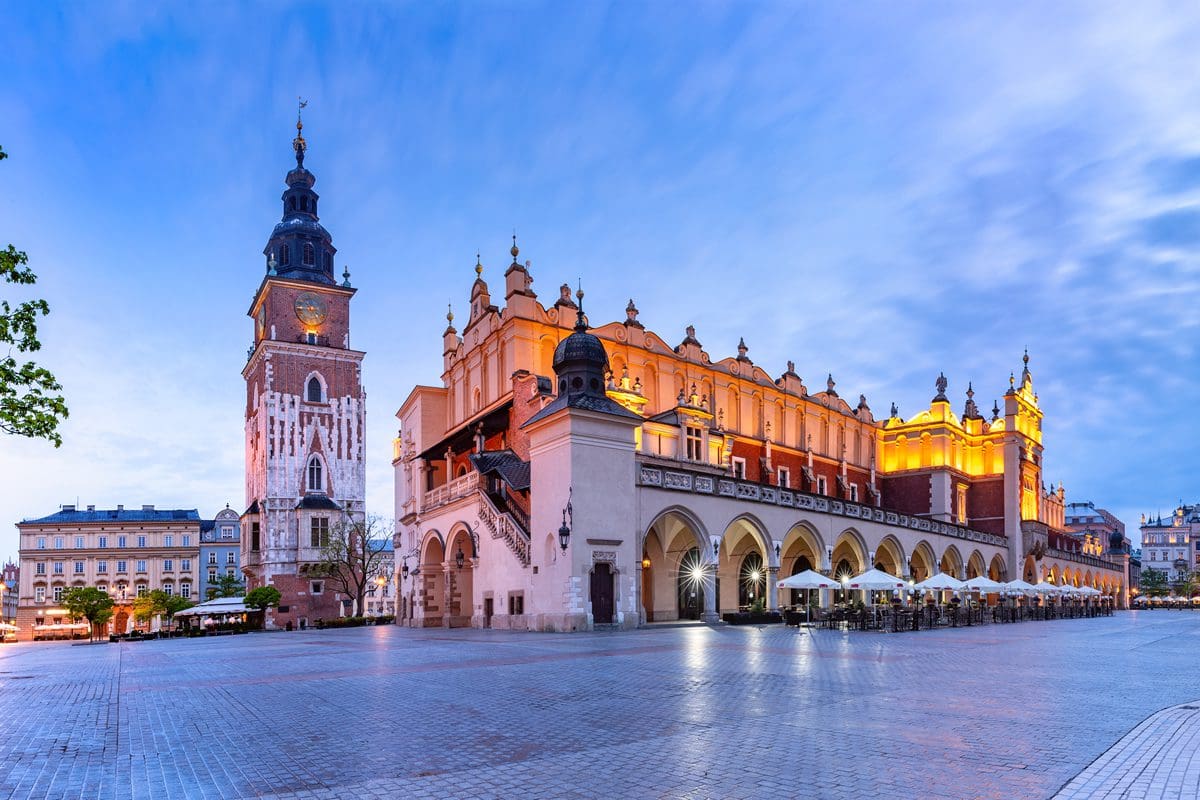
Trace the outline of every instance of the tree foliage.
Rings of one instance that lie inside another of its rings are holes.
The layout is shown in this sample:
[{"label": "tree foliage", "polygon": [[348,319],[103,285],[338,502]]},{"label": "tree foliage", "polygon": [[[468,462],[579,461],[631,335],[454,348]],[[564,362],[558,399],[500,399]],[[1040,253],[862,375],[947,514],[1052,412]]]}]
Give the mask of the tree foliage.
[{"label": "tree foliage", "polygon": [[113,615],[113,601],[108,594],[95,587],[71,587],[62,592],[61,605],[73,618],[83,617],[88,620],[90,627],[89,636],[94,639],[96,626],[106,623]]},{"label": "tree foliage", "polygon": [[211,600],[217,598],[238,597],[243,595],[245,591],[245,587],[243,583],[237,576],[226,573],[218,576],[215,583],[208,586],[206,590],[206,600]]},{"label": "tree foliage", "polygon": [[358,521],[345,516],[333,526],[326,546],[320,548],[320,560],[311,573],[323,576],[338,590],[354,600],[354,614],[361,614],[369,584],[379,574],[392,550],[392,526],[378,516],[369,516]]},{"label": "tree foliage", "polygon": [[1149,596],[1162,596],[1167,594],[1170,588],[1170,583],[1166,572],[1152,568],[1144,568],[1140,574],[1140,587],[1143,594]]},{"label": "tree foliage", "polygon": [[277,588],[268,585],[255,588],[246,594],[244,599],[244,603],[247,607],[255,609],[259,611],[266,611],[269,607],[277,606],[281,598],[281,594]]},{"label": "tree foliage", "polygon": [[144,622],[157,615],[165,616],[169,626],[176,614],[194,605],[189,599],[160,590],[156,589],[134,599],[132,605],[135,618]]},{"label": "tree foliage", "polygon": [[[35,352],[42,347],[37,335],[37,319],[50,313],[46,300],[32,299],[13,306],[6,300],[0,300],[0,346],[8,345],[8,351],[0,361],[0,431],[15,435],[49,440],[58,448],[63,440],[57,429],[60,422],[68,416],[68,410],[61,392],[61,386],[51,372],[31,361],[20,363],[14,354]],[[6,284],[33,285],[37,277],[28,266],[28,256],[10,244],[0,252],[0,276]],[[0,161],[8,157],[0,147]]]}]

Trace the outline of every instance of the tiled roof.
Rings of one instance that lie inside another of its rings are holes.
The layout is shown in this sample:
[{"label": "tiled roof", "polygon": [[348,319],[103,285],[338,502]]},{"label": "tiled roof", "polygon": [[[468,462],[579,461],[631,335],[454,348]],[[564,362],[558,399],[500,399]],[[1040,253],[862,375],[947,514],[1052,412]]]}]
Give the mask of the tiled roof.
[{"label": "tiled roof", "polygon": [[22,520],[22,524],[62,524],[96,522],[167,522],[190,521],[200,522],[200,518],[196,509],[113,509],[83,510],[64,509],[42,518]]},{"label": "tiled roof", "polygon": [[214,530],[215,526],[215,520],[201,520],[200,527],[201,532],[205,532]]},{"label": "tiled roof", "polygon": [[486,474],[493,471],[499,474],[512,489],[519,490],[528,490],[530,486],[530,464],[522,460],[511,450],[487,452],[472,455],[470,459],[480,474]]},{"label": "tiled roof", "polygon": [[625,418],[631,421],[642,422],[642,417],[629,411],[624,407],[607,397],[594,396],[587,394],[565,395],[560,394],[556,399],[534,415],[521,426],[524,428],[565,408],[572,408],[608,414],[614,416]]},{"label": "tiled roof", "polygon": [[296,507],[297,509],[322,510],[341,510],[340,506],[326,495],[320,494],[307,494]]}]

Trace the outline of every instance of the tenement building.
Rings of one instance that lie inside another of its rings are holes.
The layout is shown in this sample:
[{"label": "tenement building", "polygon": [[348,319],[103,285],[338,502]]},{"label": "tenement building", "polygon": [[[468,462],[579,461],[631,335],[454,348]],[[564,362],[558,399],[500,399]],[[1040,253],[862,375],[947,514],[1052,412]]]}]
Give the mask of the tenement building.
[{"label": "tenement building", "polygon": [[735,355],[713,360],[690,325],[677,345],[645,328],[631,299],[623,320],[593,326],[566,284],[548,307],[540,302],[514,239],[501,298],[492,297],[479,260],[461,333],[447,314],[440,386],[416,386],[397,412],[402,427],[394,443],[399,616],[404,624],[574,630],[685,618],[708,618],[762,601],[770,609],[794,599],[774,589],[776,579],[809,568],[840,576],[875,567],[918,581],[934,573],[1091,585],[1126,599],[1126,557],[1091,549],[1066,529],[1064,490],[1043,484],[1042,413],[1027,360],[985,417],[968,385],[961,414],[953,410],[946,377],[938,376],[930,406],[905,420],[895,407],[879,419],[863,396],[845,399],[831,374],[820,387],[808,387],[790,364],[776,377],[751,360],[746,342],[738,341]]},{"label": "tenement building", "polygon": [[1181,503],[1166,519],[1160,514],[1153,518],[1142,515],[1140,529],[1142,544],[1142,567],[1165,573],[1169,582],[1174,583],[1182,581],[1189,573],[1200,569],[1200,505],[1186,505]]},{"label": "tenement building", "polygon": [[365,429],[365,395],[361,381],[362,352],[352,349],[350,339],[350,301],[355,293],[345,269],[340,283],[334,277],[335,250],[330,233],[319,223],[315,176],[303,165],[307,147],[299,120],[293,145],[296,165],[286,176],[282,219],[274,228],[265,247],[265,272],[248,310],[253,326],[253,344],[242,372],[246,388],[245,425],[245,510],[241,517],[241,567],[248,589],[273,584],[283,596],[278,608],[268,613],[267,626],[299,625],[344,614],[344,601],[313,569],[338,526],[363,518],[365,495],[364,444]]},{"label": "tenement building", "polygon": [[240,529],[239,514],[227,506],[211,520],[202,520],[199,547],[199,589],[198,596],[200,600],[208,600],[210,587],[215,590],[219,575],[233,576],[241,580],[240,563]]},{"label": "tenement building", "polygon": [[157,509],[152,505],[133,508],[98,509],[90,504],[83,510],[67,504],[51,515],[17,523],[20,541],[19,599],[16,616],[21,638],[31,638],[47,627],[72,622],[60,604],[63,592],[70,587],[97,587],[114,598],[114,616],[102,633],[128,633],[133,627],[132,599],[156,588],[188,598],[195,597],[197,559],[199,552],[200,517],[195,509]]}]

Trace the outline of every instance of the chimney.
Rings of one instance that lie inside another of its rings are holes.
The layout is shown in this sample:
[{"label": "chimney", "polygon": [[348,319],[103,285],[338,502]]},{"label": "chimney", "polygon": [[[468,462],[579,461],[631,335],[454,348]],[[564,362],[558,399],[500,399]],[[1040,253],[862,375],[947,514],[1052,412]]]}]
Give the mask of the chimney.
[{"label": "chimney", "polygon": [[154,509],[155,508],[153,504],[143,504],[142,509],[144,511],[153,511]]},{"label": "chimney", "polygon": [[95,506],[94,504],[91,504],[87,505],[87,511],[95,511]]},{"label": "chimney", "polygon": [[124,510],[124,506],[122,504],[118,504],[116,508],[117,511],[122,511]]},{"label": "chimney", "polygon": [[75,505],[69,505],[65,504],[61,506],[61,511],[75,511]]}]

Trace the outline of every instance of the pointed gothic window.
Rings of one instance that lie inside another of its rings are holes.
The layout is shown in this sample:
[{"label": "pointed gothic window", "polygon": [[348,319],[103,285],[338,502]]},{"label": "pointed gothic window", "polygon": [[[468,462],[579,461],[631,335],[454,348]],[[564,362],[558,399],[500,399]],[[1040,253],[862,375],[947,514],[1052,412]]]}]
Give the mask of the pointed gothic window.
[{"label": "pointed gothic window", "polygon": [[308,466],[308,491],[313,492],[324,492],[323,484],[322,467],[320,460],[314,455],[310,459]]},{"label": "pointed gothic window", "polygon": [[288,244],[282,244],[280,250],[280,265],[288,265],[290,252]]},{"label": "pointed gothic window", "polygon": [[307,385],[307,401],[317,403],[322,402],[322,388],[320,382],[317,377],[312,376]]},{"label": "pointed gothic window", "polygon": [[303,264],[307,266],[315,265],[315,252],[313,246],[309,243],[305,243],[303,251]]}]

